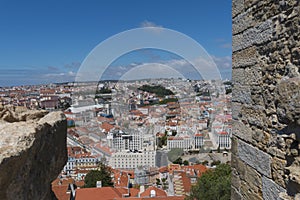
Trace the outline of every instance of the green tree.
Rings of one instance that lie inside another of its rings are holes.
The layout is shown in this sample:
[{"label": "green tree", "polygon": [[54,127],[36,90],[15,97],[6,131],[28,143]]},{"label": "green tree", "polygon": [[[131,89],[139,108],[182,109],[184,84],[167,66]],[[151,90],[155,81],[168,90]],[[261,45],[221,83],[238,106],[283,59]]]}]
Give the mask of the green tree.
[{"label": "green tree", "polygon": [[183,161],[181,157],[177,158],[173,163],[173,164],[177,164],[182,165],[183,163]]},{"label": "green tree", "polygon": [[196,185],[191,188],[191,190],[190,195],[185,199],[188,200],[230,200],[231,188],[231,169],[230,165],[224,164],[220,164],[214,170],[210,170],[203,174],[198,180]]},{"label": "green tree", "polygon": [[208,163],[208,162],[209,161],[205,160],[200,164],[205,165],[209,164]]},{"label": "green tree", "polygon": [[186,167],[187,166],[189,165],[189,162],[186,160],[184,160],[183,163]]},{"label": "green tree", "polygon": [[216,166],[222,163],[221,162],[220,160],[215,160],[211,162],[211,166]]},{"label": "green tree", "polygon": [[111,176],[111,172],[109,168],[105,165],[101,163],[99,165],[99,169],[97,170],[92,170],[86,174],[84,181],[85,183],[84,187],[88,188],[95,187],[96,187],[96,183],[97,181],[101,181],[102,183],[102,187],[113,187],[114,184],[113,184]]}]

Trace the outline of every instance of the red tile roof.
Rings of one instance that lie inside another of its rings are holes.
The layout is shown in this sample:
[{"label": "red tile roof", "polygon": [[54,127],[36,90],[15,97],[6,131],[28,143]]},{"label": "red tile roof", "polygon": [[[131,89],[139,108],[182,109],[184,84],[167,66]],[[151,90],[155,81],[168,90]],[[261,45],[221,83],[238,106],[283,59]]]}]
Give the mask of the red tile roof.
[{"label": "red tile roof", "polygon": [[97,200],[101,199],[102,200],[111,200],[117,197],[122,197],[122,193],[120,193],[117,189],[110,187],[103,187],[101,188],[85,188],[77,189],[76,192],[76,200]]},{"label": "red tile roof", "polygon": [[103,122],[101,126],[101,128],[105,130],[107,132],[108,132],[113,128],[115,127],[107,122]]},{"label": "red tile roof", "polygon": [[[100,200],[98,199],[104,200],[108,200],[123,199],[123,196],[128,193],[128,189],[126,188],[117,188],[107,187],[104,187],[100,188],[85,188],[77,189],[76,192],[76,200]],[[131,197],[136,197],[139,191],[139,190],[134,188],[130,188],[130,191]],[[128,198],[127,196],[126,200]]]},{"label": "red tile roof", "polygon": [[167,195],[165,191],[161,189],[157,188],[153,186],[151,186],[147,188],[144,192],[140,194],[140,197],[150,197],[150,193],[152,189],[153,190],[156,192],[156,197],[166,197]]}]

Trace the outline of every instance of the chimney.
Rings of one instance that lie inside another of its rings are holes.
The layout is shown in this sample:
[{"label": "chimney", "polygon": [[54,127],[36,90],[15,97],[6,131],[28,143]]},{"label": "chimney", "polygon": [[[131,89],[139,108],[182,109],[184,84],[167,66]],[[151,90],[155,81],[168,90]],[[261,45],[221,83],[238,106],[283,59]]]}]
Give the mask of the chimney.
[{"label": "chimney", "polygon": [[150,193],[150,197],[155,197],[156,195],[156,191],[155,190],[151,190]]},{"label": "chimney", "polygon": [[103,187],[102,186],[102,181],[97,181],[96,183],[96,187],[99,188]]},{"label": "chimney", "polygon": [[140,187],[140,193],[139,191],[138,197],[140,197],[140,194],[144,192],[145,192],[145,187],[146,186],[142,185]]}]

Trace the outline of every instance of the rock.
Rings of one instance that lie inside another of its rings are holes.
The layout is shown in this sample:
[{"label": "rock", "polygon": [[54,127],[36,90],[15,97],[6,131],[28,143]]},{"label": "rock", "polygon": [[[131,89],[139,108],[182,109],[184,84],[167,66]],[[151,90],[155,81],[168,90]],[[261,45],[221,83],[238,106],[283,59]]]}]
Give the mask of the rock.
[{"label": "rock", "polygon": [[67,161],[66,140],[67,125],[65,117],[61,112],[53,112],[46,115],[46,111],[29,111],[22,108],[8,107],[4,107],[0,120],[0,135],[1,139],[0,144],[0,199],[30,199],[34,200],[51,199],[55,199],[55,196],[51,190],[51,183],[58,175]]}]

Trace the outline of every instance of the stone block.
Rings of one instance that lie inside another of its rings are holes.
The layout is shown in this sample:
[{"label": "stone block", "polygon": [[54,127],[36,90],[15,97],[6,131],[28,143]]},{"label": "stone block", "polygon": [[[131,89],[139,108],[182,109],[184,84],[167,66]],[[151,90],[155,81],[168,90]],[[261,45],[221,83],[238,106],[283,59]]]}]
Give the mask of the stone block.
[{"label": "stone block", "polygon": [[279,199],[280,193],[282,192],[286,192],[286,190],[272,180],[264,176],[262,178],[262,183],[263,187],[262,188],[263,196],[264,200],[274,200]]},{"label": "stone block", "polygon": [[238,15],[232,19],[232,34],[235,35],[253,26],[255,21],[254,22],[253,17],[251,13],[252,9],[248,9],[247,11],[242,13]]},{"label": "stone block", "polygon": [[232,17],[236,16],[236,15],[241,13],[242,11],[243,13],[244,7],[244,0],[232,0]]},{"label": "stone block", "polygon": [[[251,47],[250,47],[241,51],[235,52],[232,57],[232,67],[235,68],[240,68],[244,67],[251,66],[257,63],[258,56],[256,48],[253,46]],[[234,70],[233,73],[235,72]]]},{"label": "stone block", "polygon": [[245,181],[243,181],[241,185],[241,189],[240,192],[243,198],[241,199],[246,200],[263,200],[261,191],[256,191],[256,189],[252,188],[250,184],[249,186],[249,183]]},{"label": "stone block", "polygon": [[252,138],[253,132],[250,128],[241,122],[237,121],[233,121],[233,125],[232,134],[236,136],[237,137],[249,142],[252,142]]},{"label": "stone block", "polygon": [[286,160],[275,157],[272,160],[271,169],[272,167],[272,179],[278,184],[283,187],[285,187],[285,182],[284,178],[285,172],[284,174],[285,167],[287,163],[287,161]]},{"label": "stone block", "polygon": [[268,177],[271,177],[271,156],[255,147],[246,143],[242,141],[239,141],[238,144],[238,157],[246,163],[252,167],[260,173]]},{"label": "stone block", "polygon": [[238,84],[234,84],[232,94],[232,100],[233,102],[237,102],[245,104],[251,104],[252,100],[251,99],[251,92],[249,86],[245,86]]},{"label": "stone block", "polygon": [[242,105],[241,103],[235,102],[230,103],[232,104],[231,109],[232,107],[232,117],[234,120],[238,120],[240,112]]},{"label": "stone block", "polygon": [[268,20],[255,27],[248,29],[242,33],[233,36],[232,39],[232,47],[233,52],[239,51],[240,50],[245,49],[253,45],[262,44],[272,39],[272,35],[274,27],[271,19]]}]

